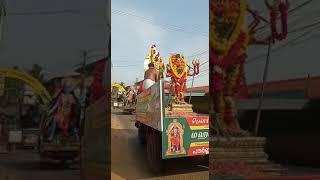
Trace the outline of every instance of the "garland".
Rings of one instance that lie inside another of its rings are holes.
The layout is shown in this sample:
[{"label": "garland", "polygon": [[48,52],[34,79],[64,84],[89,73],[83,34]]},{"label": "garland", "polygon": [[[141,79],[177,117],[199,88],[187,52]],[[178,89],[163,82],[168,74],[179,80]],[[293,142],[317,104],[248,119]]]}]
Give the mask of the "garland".
[{"label": "garland", "polygon": [[[215,49],[216,49],[217,53],[224,54],[227,52],[231,45],[235,43],[241,31],[242,26],[245,20],[246,12],[246,1],[244,0],[234,0],[229,4],[234,4],[227,10],[225,10],[223,6],[227,6],[226,5],[222,5],[218,3],[215,1],[210,1],[210,9],[209,13],[210,25],[209,34],[210,32],[210,37],[209,42],[210,40],[210,46],[211,46]],[[221,16],[225,16],[232,13],[237,12],[235,11],[239,11],[239,16],[235,28],[232,33],[228,41],[226,42],[221,42],[220,38],[217,36],[219,36],[216,31],[217,31],[217,28],[214,23],[214,19],[217,18],[216,15]],[[236,8],[237,5],[239,5],[239,9]],[[226,2],[224,3],[228,3],[230,2]]]},{"label": "garland", "polygon": [[210,58],[210,61],[212,61],[213,65],[217,65],[224,69],[229,66],[229,65],[234,63],[238,63],[241,59],[239,61],[239,55],[243,54],[248,45],[249,40],[249,36],[248,33],[244,32],[241,32],[239,35],[237,40],[232,46],[229,50],[226,55],[222,56],[220,56],[215,48],[211,48],[212,56],[212,58]]},{"label": "garland", "polygon": [[[278,4],[276,4],[272,7],[266,2],[267,7],[270,9],[270,14],[271,30],[273,39],[276,39],[280,41],[286,38],[288,33],[287,24],[287,20],[289,4],[287,0],[286,3],[280,2],[277,8],[276,5]],[[276,21],[279,13],[280,11],[281,17],[281,29],[282,27],[281,33],[278,33],[277,30],[277,25]]]},{"label": "garland", "polygon": [[183,63],[183,72],[179,74],[177,70],[174,66],[174,63],[172,61],[172,56],[174,56],[173,54],[171,57],[170,55],[169,61],[169,65],[172,72],[172,75],[178,78],[181,78],[186,72],[187,65],[186,65],[185,61],[182,57],[181,55],[180,58],[182,59]]},{"label": "garland", "polygon": [[103,80],[103,76],[105,68],[106,61],[102,60],[104,61],[99,62],[95,65],[94,72],[94,78],[93,82],[91,86],[91,92],[92,92],[91,96],[90,101],[93,102],[97,100],[101,97],[105,95],[106,94],[106,90],[104,86],[103,88],[102,82]]},{"label": "garland", "polygon": [[[239,82],[241,85],[242,77],[244,74],[243,68],[246,57],[245,51],[248,45],[249,39],[249,34],[246,32],[241,32],[238,37],[236,42],[230,48],[226,55],[220,56],[217,52],[212,46],[210,49],[210,65],[213,69],[212,74],[210,79],[211,81],[210,92],[211,96],[216,97],[216,108],[217,112],[221,113],[221,118],[223,118],[225,123],[226,123],[231,127],[236,128],[236,124],[233,123],[236,117],[234,111],[235,113],[235,108],[234,103],[232,98],[239,89]],[[225,74],[228,74],[228,83],[225,83],[226,80],[224,78]],[[225,99],[224,97],[228,96],[231,98]]]},{"label": "garland", "polygon": [[162,74],[164,70],[164,65],[163,60],[159,52],[156,48],[156,45],[155,44],[151,46],[151,48],[149,56],[150,62],[152,62],[157,70]]}]

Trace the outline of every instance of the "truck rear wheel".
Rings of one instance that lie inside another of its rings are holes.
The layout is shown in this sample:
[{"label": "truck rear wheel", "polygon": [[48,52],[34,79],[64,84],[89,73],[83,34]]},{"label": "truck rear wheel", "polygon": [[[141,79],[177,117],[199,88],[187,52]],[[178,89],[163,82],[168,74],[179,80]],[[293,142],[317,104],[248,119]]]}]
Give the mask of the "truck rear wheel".
[{"label": "truck rear wheel", "polygon": [[161,173],[164,169],[164,161],[162,158],[162,146],[161,133],[156,130],[150,128],[147,132],[148,132],[147,147],[147,157],[148,165],[152,172],[155,173]]}]

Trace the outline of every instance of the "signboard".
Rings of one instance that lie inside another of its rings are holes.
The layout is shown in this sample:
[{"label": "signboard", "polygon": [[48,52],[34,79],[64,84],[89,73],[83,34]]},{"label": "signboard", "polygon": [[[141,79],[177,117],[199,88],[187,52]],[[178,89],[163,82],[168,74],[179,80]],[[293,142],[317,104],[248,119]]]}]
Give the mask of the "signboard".
[{"label": "signboard", "polygon": [[161,105],[161,100],[160,102],[161,96],[161,87],[162,81],[159,81],[149,88],[145,90],[140,94],[139,94],[137,98],[136,111],[137,120],[143,123],[160,131],[161,131],[161,110],[162,112]]},{"label": "signboard", "polygon": [[182,157],[192,156],[205,155],[209,154],[209,116],[186,116],[184,117],[175,117],[165,118],[163,122],[163,126],[164,130],[162,133],[162,158],[164,159]]}]

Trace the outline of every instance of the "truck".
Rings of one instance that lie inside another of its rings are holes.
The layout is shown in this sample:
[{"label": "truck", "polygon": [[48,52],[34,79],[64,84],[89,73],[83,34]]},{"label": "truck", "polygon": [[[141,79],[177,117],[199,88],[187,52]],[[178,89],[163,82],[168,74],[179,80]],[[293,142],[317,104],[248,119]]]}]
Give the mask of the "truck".
[{"label": "truck", "polygon": [[79,161],[80,149],[80,142],[69,137],[57,136],[59,137],[55,138],[53,142],[48,142],[44,141],[42,136],[40,134],[39,146],[39,150],[41,161],[42,163],[46,160],[58,160],[63,163],[67,162],[69,160],[75,162]]},{"label": "truck", "polygon": [[178,104],[173,101],[172,84],[168,81],[161,79],[149,88],[144,90],[137,96],[136,113],[136,121],[135,125],[138,129],[138,136],[141,143],[146,144],[147,162],[152,172],[157,173],[161,172],[164,168],[165,159],[176,158],[187,158],[193,156],[208,156],[209,152],[209,115],[196,113],[192,109],[192,105],[184,102],[185,103]]},{"label": "truck", "polygon": [[126,90],[119,84],[113,83],[112,86],[111,97],[111,101],[113,108],[113,109],[118,108],[122,108],[124,104],[123,102],[124,102],[123,98],[125,93],[126,93]]},{"label": "truck", "polygon": [[[123,111],[123,113],[127,114],[131,114],[135,113],[136,97],[136,93],[135,93],[132,95],[128,94],[134,91],[136,90],[134,88],[133,91],[131,91],[129,90],[127,94],[124,98],[125,98],[125,103],[122,109]],[[131,99],[129,102],[130,97]]]},{"label": "truck", "polygon": [[[80,146],[79,131],[77,127],[78,122],[79,118],[78,116],[79,110],[77,101],[71,103],[65,99],[69,99],[74,96],[68,93],[62,93],[60,92],[51,102],[47,107],[45,111],[42,112],[39,128],[40,129],[39,136],[38,149],[40,156],[41,164],[48,160],[57,160],[63,163],[70,161],[77,163],[80,157]],[[65,129],[60,128],[63,126],[65,126]],[[69,124],[67,126],[64,125]]]}]

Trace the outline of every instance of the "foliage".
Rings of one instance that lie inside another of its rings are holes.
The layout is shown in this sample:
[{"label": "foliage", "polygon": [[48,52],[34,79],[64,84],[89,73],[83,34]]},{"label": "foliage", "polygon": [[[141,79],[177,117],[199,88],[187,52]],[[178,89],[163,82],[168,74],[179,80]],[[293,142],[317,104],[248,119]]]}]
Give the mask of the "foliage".
[{"label": "foliage", "polygon": [[46,80],[43,70],[44,70],[43,67],[39,66],[41,65],[35,64],[34,64],[30,70],[27,70],[27,72],[35,78],[39,80],[41,83],[45,83],[46,81]]}]

